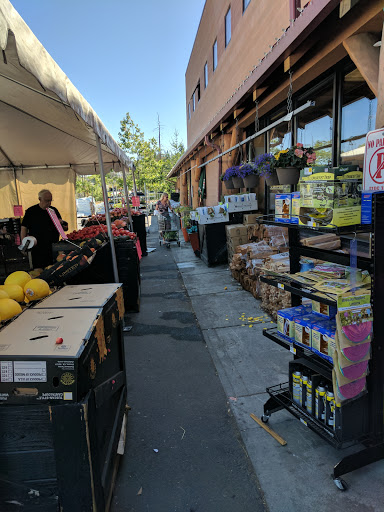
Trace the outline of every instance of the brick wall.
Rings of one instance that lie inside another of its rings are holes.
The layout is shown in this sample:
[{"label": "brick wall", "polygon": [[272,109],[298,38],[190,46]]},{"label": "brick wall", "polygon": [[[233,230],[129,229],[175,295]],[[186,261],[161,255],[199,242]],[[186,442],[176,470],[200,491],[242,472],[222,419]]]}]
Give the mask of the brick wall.
[{"label": "brick wall", "polygon": [[[191,120],[187,119],[188,139],[188,147],[198,137],[203,129],[220,109],[238,86],[269,49],[282,34],[283,29],[289,27],[289,0],[251,0],[246,11],[242,13],[242,0],[207,0],[205,6],[186,73],[186,104],[190,99],[200,79],[200,86],[201,96],[194,113],[191,106]],[[230,42],[225,49],[225,15],[231,6],[232,29]],[[212,48],[216,37],[218,44],[218,64],[214,73],[212,66]],[[208,87],[204,89],[204,63],[208,62]]]}]

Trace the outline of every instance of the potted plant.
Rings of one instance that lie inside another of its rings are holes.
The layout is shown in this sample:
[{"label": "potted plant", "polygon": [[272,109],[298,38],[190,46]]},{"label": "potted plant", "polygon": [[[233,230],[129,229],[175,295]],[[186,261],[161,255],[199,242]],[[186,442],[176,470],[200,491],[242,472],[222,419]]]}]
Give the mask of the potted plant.
[{"label": "potted plant", "polygon": [[233,177],[237,175],[237,171],[238,167],[237,166],[234,166],[227,168],[225,172],[220,178],[223,182],[227,189],[231,189],[236,188],[238,188],[234,186],[233,179]]},{"label": "potted plant", "polygon": [[279,180],[279,184],[291,184],[293,185],[298,183],[300,175],[300,170],[314,163],[316,159],[316,154],[312,147],[304,148],[302,143],[298,143],[297,145],[285,150],[280,151],[279,153],[275,155],[275,164],[277,175]]},{"label": "potted plant", "polygon": [[243,179],[244,186],[247,188],[252,188],[257,186],[259,177],[257,170],[253,161],[249,163],[246,163],[241,165],[239,169],[239,173]]},{"label": "potted plant", "polygon": [[268,186],[278,185],[279,184],[277,176],[275,166],[274,168],[275,163],[275,159],[273,154],[269,153],[263,153],[265,154],[258,155],[255,159],[255,167],[259,176],[260,177],[264,177]]}]

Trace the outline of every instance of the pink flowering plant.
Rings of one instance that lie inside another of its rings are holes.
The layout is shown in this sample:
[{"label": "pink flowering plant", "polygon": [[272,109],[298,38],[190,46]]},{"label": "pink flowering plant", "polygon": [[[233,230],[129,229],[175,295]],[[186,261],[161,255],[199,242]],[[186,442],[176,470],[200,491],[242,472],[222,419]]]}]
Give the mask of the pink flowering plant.
[{"label": "pink flowering plant", "polygon": [[297,145],[285,150],[281,150],[280,152],[275,155],[275,167],[283,168],[288,167],[295,167],[301,169],[310,166],[314,164],[316,159],[316,154],[312,147],[306,148],[301,143],[297,143]]}]

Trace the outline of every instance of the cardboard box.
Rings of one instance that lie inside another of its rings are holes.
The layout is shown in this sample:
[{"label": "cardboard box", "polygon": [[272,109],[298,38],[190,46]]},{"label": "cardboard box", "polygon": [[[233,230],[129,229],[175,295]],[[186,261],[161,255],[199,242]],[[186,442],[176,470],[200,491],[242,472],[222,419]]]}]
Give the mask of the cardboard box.
[{"label": "cardboard box", "polygon": [[363,191],[362,193],[361,212],[361,224],[371,224],[372,222],[372,213],[373,195],[379,193],[383,193],[383,191]]},{"label": "cardboard box", "polygon": [[355,166],[346,166],[337,168],[326,168],[322,171],[317,171],[310,174],[306,175],[304,170],[300,179],[300,212],[299,223],[302,225],[327,227],[355,225],[361,223],[361,206],[362,172]]},{"label": "cardboard box", "polygon": [[245,225],[241,224],[231,224],[233,225],[229,225],[225,226],[225,227],[227,238],[240,237],[246,237],[247,235],[247,228]]},{"label": "cardboard box", "polygon": [[329,319],[330,319],[334,318],[337,312],[337,307],[335,306],[330,306],[326,304],[324,304],[318,301],[313,300],[312,303],[312,309],[313,313],[323,316]]},{"label": "cardboard box", "polygon": [[291,224],[299,224],[300,204],[300,192],[293,192],[291,195]]},{"label": "cardboard box", "polygon": [[315,325],[319,325],[327,321],[322,319],[319,315],[314,314],[310,314],[305,316],[295,318],[295,343],[305,348],[311,349],[312,345],[312,327]]},{"label": "cardboard box", "polygon": [[229,239],[227,239],[227,245],[230,250],[231,248],[233,252],[234,252],[236,248],[240,245],[246,244],[248,241],[247,236],[244,236],[240,237],[233,237]]},{"label": "cardboard box", "polygon": [[323,322],[313,326],[312,329],[312,351],[332,363],[333,363],[333,355],[336,348],[335,341],[336,325],[335,321],[330,321],[326,322]]},{"label": "cardboard box", "polygon": [[311,307],[302,305],[297,307],[288,308],[281,310],[277,311],[277,330],[280,335],[286,339],[290,341],[295,341],[295,318],[302,316],[308,315],[311,311]]},{"label": "cardboard box", "polygon": [[256,224],[256,219],[263,216],[263,215],[258,213],[254,213],[252,214],[244,214],[243,217],[243,224],[247,225],[250,224]]},{"label": "cardboard box", "polygon": [[[91,389],[102,383],[102,367],[108,355],[106,344],[102,314],[102,309],[92,308],[64,309],[50,309],[30,308],[0,332],[0,347],[1,353],[0,372],[0,398],[2,402],[15,404],[72,401],[79,401]],[[60,345],[55,342],[58,338],[64,339]]]},{"label": "cardboard box", "polygon": [[292,194],[275,194],[275,221],[283,223],[291,223],[291,212]]}]

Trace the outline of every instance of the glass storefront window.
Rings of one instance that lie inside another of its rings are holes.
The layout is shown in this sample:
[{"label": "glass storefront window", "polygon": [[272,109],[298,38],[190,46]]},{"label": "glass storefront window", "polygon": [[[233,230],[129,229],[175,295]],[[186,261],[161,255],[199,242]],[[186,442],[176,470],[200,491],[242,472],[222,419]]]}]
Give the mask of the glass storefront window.
[{"label": "glass storefront window", "polygon": [[[268,132],[269,136],[269,152],[273,154],[277,154],[281,150],[291,147],[292,134],[289,130],[289,126],[288,122],[283,122],[283,123],[275,127]],[[271,117],[270,123],[272,123],[286,114],[286,112],[281,112]]]},{"label": "glass storefront window", "polygon": [[317,155],[315,165],[332,165],[332,149],[333,127],[333,83],[329,82],[310,98],[300,99],[298,104],[302,104],[309,99],[315,100],[315,106],[302,111],[297,117],[297,142],[302,144],[306,147],[313,147]]},{"label": "glass storefront window", "polygon": [[377,104],[377,100],[358,70],[354,69],[346,74],[343,81],[342,123],[341,136],[341,145],[340,164],[345,165],[359,165],[363,167],[365,147],[365,137],[367,132],[375,128],[375,120]]}]

